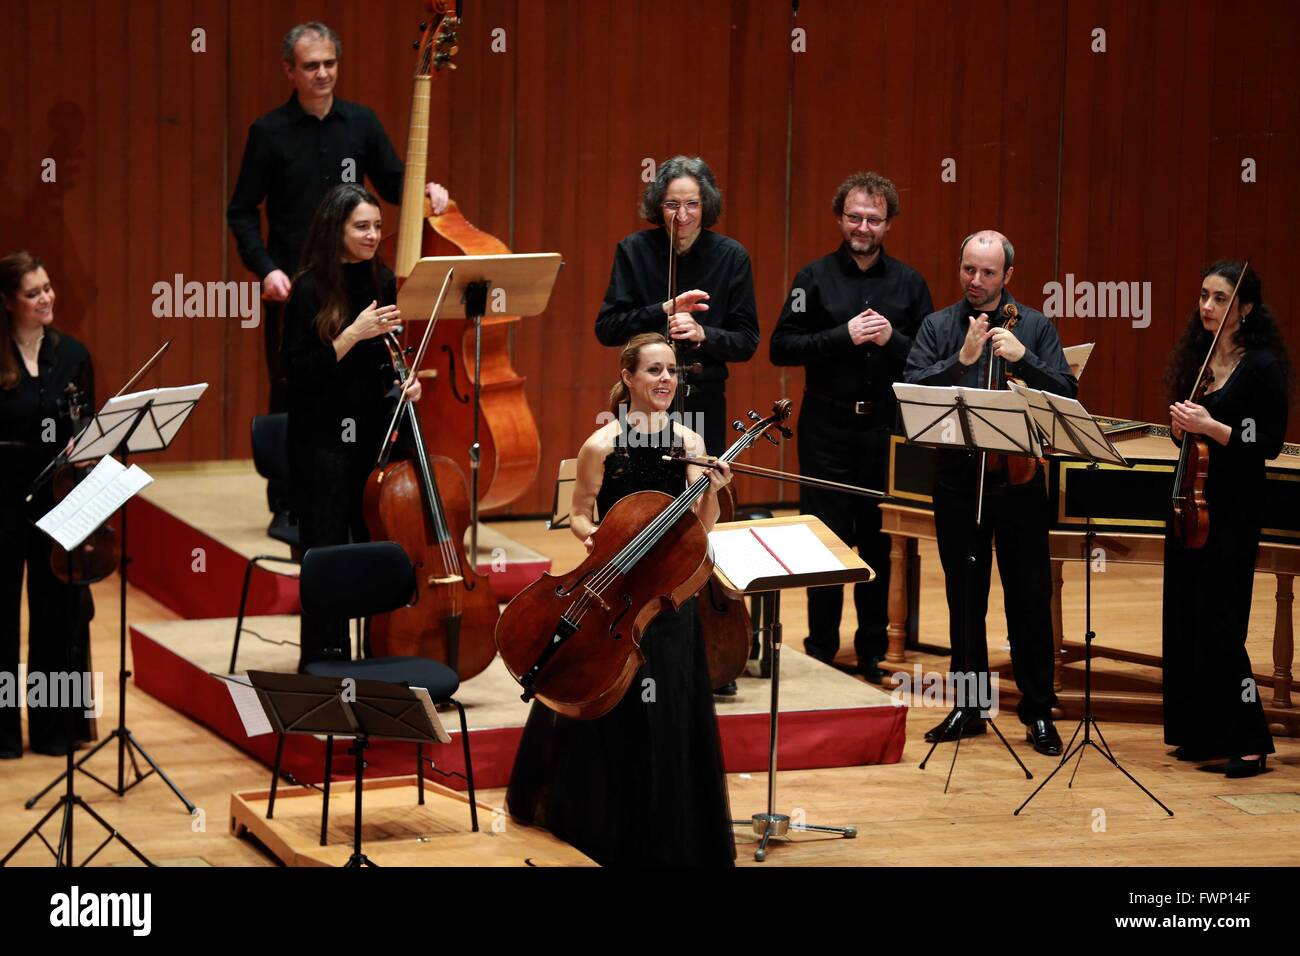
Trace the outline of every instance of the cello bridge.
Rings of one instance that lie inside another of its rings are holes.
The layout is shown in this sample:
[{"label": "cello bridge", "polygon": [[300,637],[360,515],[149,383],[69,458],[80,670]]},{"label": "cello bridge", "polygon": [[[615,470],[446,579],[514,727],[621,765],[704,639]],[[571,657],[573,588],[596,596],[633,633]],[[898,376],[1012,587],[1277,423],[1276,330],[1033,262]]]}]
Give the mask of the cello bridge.
[{"label": "cello bridge", "polygon": [[593,590],[588,586],[584,585],[583,590],[588,594],[607,612],[611,611],[610,605],[603,599],[599,593]]},{"label": "cello bridge", "polygon": [[430,576],[427,581],[428,586],[449,585],[453,585],[463,583],[463,577],[459,575],[449,575],[441,577]]}]

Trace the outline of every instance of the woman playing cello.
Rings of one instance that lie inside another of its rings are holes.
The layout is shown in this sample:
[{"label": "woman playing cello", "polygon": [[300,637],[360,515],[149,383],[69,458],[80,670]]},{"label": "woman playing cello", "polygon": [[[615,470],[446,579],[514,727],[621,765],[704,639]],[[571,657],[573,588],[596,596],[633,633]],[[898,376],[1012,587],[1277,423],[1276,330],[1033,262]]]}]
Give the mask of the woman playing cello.
[{"label": "woman playing cello", "polygon": [[[524,731],[507,792],[507,807],[517,819],[546,828],[603,865],[731,865],[735,855],[720,742],[704,650],[696,628],[693,601],[658,616],[646,630],[641,647],[647,659],[620,702],[605,716],[588,721],[562,717],[535,700]],[[669,417],[677,383],[674,351],[662,334],[644,333],[629,339],[621,354],[621,376],[611,393],[611,412],[618,417],[593,433],[580,450],[570,529],[591,551],[597,511],[603,516],[623,496],[648,489],[676,496],[704,471],[662,460],[675,438],[691,455],[704,455],[704,440]],[[731,480],[726,464],[709,471],[710,489],[697,504],[696,513],[707,530],[718,517],[717,491]]]}]

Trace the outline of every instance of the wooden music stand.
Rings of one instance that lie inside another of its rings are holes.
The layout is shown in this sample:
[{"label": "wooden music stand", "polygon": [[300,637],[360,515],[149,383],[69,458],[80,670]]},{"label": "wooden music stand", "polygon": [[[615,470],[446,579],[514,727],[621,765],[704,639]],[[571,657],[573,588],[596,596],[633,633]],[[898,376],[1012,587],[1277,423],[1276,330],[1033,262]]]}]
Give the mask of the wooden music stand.
[{"label": "wooden music stand", "polygon": [[463,319],[475,322],[473,438],[469,453],[471,469],[470,510],[470,555],[477,555],[478,506],[480,469],[481,359],[483,322],[493,322],[493,316],[536,316],[545,310],[558,273],[563,263],[559,253],[534,253],[474,256],[426,257],[418,260],[399,290],[396,304],[409,321],[424,319],[430,315],[448,272],[454,273],[438,317],[441,322]]},{"label": "wooden music stand", "polygon": [[[782,590],[864,582],[874,579],[875,573],[854,550],[839,539],[814,515],[800,515],[718,524],[710,535],[715,562],[714,573],[729,596],[742,599],[750,594],[758,597],[757,629],[771,638],[770,742],[768,772],[767,812],[755,814],[747,821],[733,821],[733,826],[751,825],[761,839],[755,854],[756,862],[765,860],[770,838],[786,836],[790,828],[790,816],[775,813],[781,644],[780,597]],[[762,548],[782,570],[749,579],[741,586],[728,575],[728,569],[741,581],[740,573],[755,566],[749,562],[735,563],[734,553],[723,547],[718,536],[737,531],[751,531]],[[788,529],[805,526],[839,566],[800,571],[794,554],[782,553],[779,533],[762,538],[764,530]],[[795,829],[839,834],[846,838],[856,838],[857,828],[803,824]]]}]

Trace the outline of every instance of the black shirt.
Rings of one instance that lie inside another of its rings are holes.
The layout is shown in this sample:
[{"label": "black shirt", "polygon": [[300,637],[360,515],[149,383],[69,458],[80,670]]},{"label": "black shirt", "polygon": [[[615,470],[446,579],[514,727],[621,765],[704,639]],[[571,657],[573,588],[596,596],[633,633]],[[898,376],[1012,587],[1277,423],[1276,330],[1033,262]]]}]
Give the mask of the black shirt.
[{"label": "black shirt", "polygon": [[[400,203],[404,167],[372,109],[335,97],[330,112],[321,120],[301,109],[296,90],[285,104],[251,123],[237,184],[226,214],[243,263],[261,279],[278,268],[293,276],[310,222],[324,194],[344,180],[344,160],[355,160],[352,182],[361,183],[368,177],[381,197],[391,203]],[[270,235],[263,245],[258,207],[265,200]]]},{"label": "black shirt", "polygon": [[[82,405],[91,415],[96,411],[92,363],[86,347],[70,336],[50,329],[46,333],[38,354],[38,377],[31,377],[12,338],[2,346],[12,350],[20,369],[18,382],[13,389],[0,389],[0,508],[18,508],[29,492],[29,485],[66,445],[72,435],[66,390],[69,383],[75,383],[82,394]],[[46,483],[42,503],[49,502],[50,485]]]},{"label": "black shirt", "polygon": [[[892,425],[894,397],[890,386],[901,378],[912,341],[924,317],[933,311],[932,298],[923,276],[907,265],[882,251],[870,268],[860,270],[846,243],[837,250],[809,264],[797,274],[770,341],[770,357],[775,366],[807,366],[806,387],[809,392],[828,398],[852,402],[870,400],[878,404],[876,419]],[[894,328],[885,346],[853,344],[846,322],[869,307],[886,317]]]},{"label": "black shirt", "polygon": [[[384,425],[385,397],[396,379],[387,350],[381,338],[367,339],[356,344],[338,361],[333,345],[323,341],[313,324],[323,302],[315,275],[309,272],[295,281],[285,312],[284,358],[289,387],[289,440],[292,445],[307,445],[375,458]],[[343,265],[348,304],[345,328],[375,299],[382,306],[396,302],[396,284],[392,273],[383,268],[380,287],[375,287],[370,261]],[[351,441],[346,440],[345,419],[355,423]]]},{"label": "black shirt", "polygon": [[[703,371],[692,379],[697,382],[722,382],[728,377],[726,362],[747,361],[756,351],[759,339],[752,271],[747,251],[734,239],[704,229],[689,251],[677,257],[677,292],[698,289],[709,293],[708,310],[693,315],[705,330],[705,339],[696,353]],[[667,281],[668,237],[663,226],[630,234],[617,245],[610,282],[595,325],[598,340],[605,346],[621,346],[639,332],[665,332],[668,318],[661,305],[668,298]]]},{"label": "black shirt", "polygon": [[[964,297],[958,302],[925,318],[918,332],[906,364],[905,381],[915,384],[941,386],[985,387],[988,361],[992,350],[987,343],[978,361],[969,367],[960,363],[959,354],[969,328],[969,318],[976,311]],[[997,307],[987,311],[991,328],[1003,324],[1003,307],[1015,302],[1020,317],[1011,332],[1027,349],[1021,360],[1004,366],[1010,374],[1032,388],[1072,398],[1077,395],[1078,383],[1068,365],[1055,326],[1044,314],[1017,302],[1005,289]],[[941,484],[964,489],[973,488],[976,471],[973,456],[967,452],[940,449],[936,472]]]},{"label": "black shirt", "polygon": [[1226,447],[1211,438],[1205,438],[1210,454],[1205,496],[1211,510],[1211,525],[1215,511],[1239,514],[1257,528],[1261,522],[1263,506],[1267,499],[1265,463],[1280,454],[1288,422],[1288,401],[1286,377],[1278,360],[1270,351],[1258,349],[1246,353],[1221,387],[1205,395],[1200,403],[1215,420],[1231,428],[1232,432]]}]

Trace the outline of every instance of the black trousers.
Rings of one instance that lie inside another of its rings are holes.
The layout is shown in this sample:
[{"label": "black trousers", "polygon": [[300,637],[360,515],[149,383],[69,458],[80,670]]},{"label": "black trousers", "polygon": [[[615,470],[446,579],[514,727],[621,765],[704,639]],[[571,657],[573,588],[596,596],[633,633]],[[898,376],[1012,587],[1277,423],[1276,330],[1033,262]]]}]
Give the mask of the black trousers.
[{"label": "black trousers", "polygon": [[[290,469],[295,511],[298,515],[301,546],[304,552],[313,547],[369,541],[363,508],[364,488],[374,463],[365,453],[377,446],[377,440],[357,440],[355,453],[304,446],[290,438]],[[303,614],[300,623],[300,670],[308,663],[324,660],[349,660],[351,656],[348,620]]]},{"label": "black trousers", "polygon": [[988,673],[986,624],[993,541],[996,545],[1016,684],[1022,696],[1017,710],[1022,723],[1049,718],[1056,699],[1053,689],[1053,638],[1050,603],[1051,579],[1048,534],[1048,508],[1042,471],[1032,482],[1016,486],[986,484],[982,523],[974,543],[974,566],[969,561],[975,529],[976,488],[956,489],[937,481],[934,496],[935,525],[949,611],[953,672]]},{"label": "black trousers", "polygon": [[[16,755],[22,752],[20,698],[26,698],[28,685],[17,684],[20,650],[22,581],[26,568],[29,617],[27,666],[29,676],[41,674],[48,690],[56,685],[50,675],[72,672],[80,674],[88,670],[89,623],[94,611],[89,587],[63,583],[50,570],[51,540],[30,522],[45,510],[16,507],[0,507],[0,671],[15,695],[14,699],[0,698],[0,752]],[[28,736],[33,752],[64,754],[71,743],[90,739],[85,700],[81,706],[53,707],[48,696],[43,705],[28,707]]]},{"label": "black trousers", "polygon": [[[817,516],[838,537],[857,551],[877,575],[872,582],[853,585],[853,596],[857,619],[854,644],[860,663],[883,658],[887,649],[888,604],[891,541],[882,531],[878,500],[800,485],[800,512]],[[890,431],[887,426],[874,423],[872,418],[819,401],[815,396],[807,395],[799,417],[797,434],[800,465],[803,474],[882,490],[885,482]],[[809,633],[804,650],[819,660],[831,662],[839,651],[844,585],[807,589]]]}]

